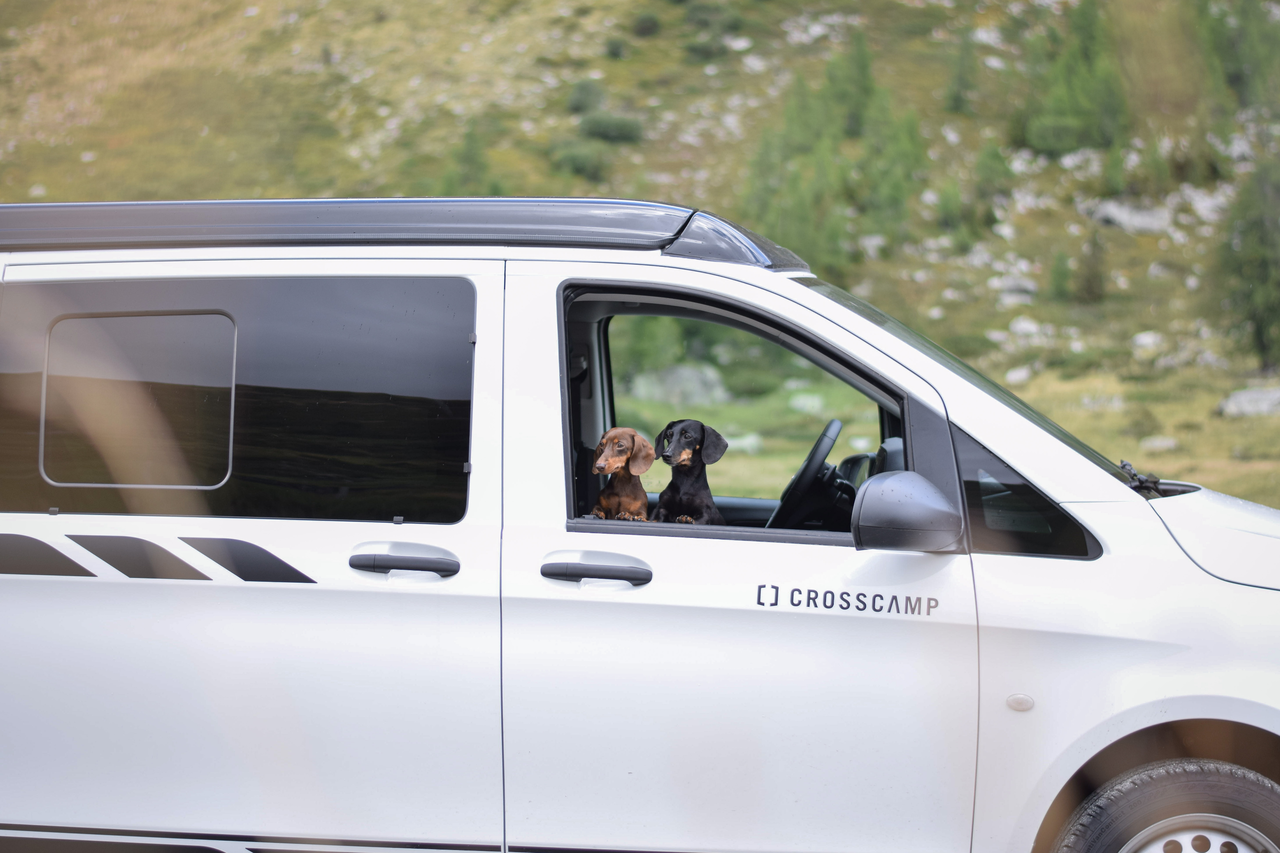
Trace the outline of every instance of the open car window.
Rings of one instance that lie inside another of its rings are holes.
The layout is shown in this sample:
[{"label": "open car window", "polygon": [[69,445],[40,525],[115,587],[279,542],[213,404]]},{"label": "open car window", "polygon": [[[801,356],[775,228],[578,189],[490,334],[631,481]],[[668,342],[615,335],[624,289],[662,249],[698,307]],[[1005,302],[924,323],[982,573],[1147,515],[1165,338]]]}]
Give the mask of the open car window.
[{"label": "open car window", "polygon": [[[835,466],[850,455],[875,453],[881,442],[880,407],[864,394],[808,360],[752,333],[701,320],[663,316],[618,316],[611,319],[607,330],[616,426],[632,426],[652,441],[669,421],[690,417],[716,429],[728,441],[728,451],[706,471],[712,491],[716,496],[777,499],[830,419],[842,421],[841,434],[826,460]],[[648,491],[660,492],[670,480],[671,469],[659,460],[642,478]]]},{"label": "open car window", "polygon": [[847,532],[856,486],[875,472],[907,466],[900,402],[855,369],[764,321],[696,304],[594,293],[571,300],[566,313],[566,390],[571,459],[571,519],[629,520],[638,509],[604,506],[617,489],[596,465],[604,436],[613,428],[632,430],[653,446],[653,462],[637,474],[647,499],[645,521],[681,521],[696,516],[696,523],[718,526],[719,521],[690,512],[670,512],[659,496],[672,480],[690,474],[677,457],[662,458],[672,439],[661,437],[674,422],[695,421],[699,433],[715,450],[702,454],[709,497],[726,527]]}]

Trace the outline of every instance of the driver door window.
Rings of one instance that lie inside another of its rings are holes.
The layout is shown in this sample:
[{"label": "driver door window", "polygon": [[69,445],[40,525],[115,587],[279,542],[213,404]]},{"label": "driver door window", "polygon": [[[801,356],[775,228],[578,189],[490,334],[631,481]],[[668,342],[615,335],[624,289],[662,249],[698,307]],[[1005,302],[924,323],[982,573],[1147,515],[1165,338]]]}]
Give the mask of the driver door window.
[{"label": "driver door window", "polygon": [[[872,473],[904,467],[899,409],[885,394],[853,384],[861,377],[843,376],[805,355],[802,346],[730,324],[735,319],[701,316],[694,310],[663,309],[667,314],[635,303],[612,305],[589,302],[596,310],[570,310],[569,394],[574,453],[575,516],[589,515],[607,479],[592,468],[598,441],[610,427],[632,428],[659,449],[653,464],[639,475],[647,495],[650,522],[674,469],[662,459],[660,434],[672,423],[692,418],[723,438],[728,448],[706,468],[706,478],[718,510],[728,526],[847,532],[855,488]],[[588,368],[598,365],[598,377]]]}]

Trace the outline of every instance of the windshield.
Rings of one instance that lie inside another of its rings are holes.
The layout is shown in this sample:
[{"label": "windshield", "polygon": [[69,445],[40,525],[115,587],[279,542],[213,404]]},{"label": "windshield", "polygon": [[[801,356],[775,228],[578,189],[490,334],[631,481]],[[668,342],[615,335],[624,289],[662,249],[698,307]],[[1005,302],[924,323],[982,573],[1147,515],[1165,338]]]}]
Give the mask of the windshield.
[{"label": "windshield", "polygon": [[816,278],[796,278],[798,282],[886,330],[915,349],[929,356],[936,362],[958,374],[1002,403],[1011,408],[1066,444],[1099,467],[1127,484],[1131,479],[1119,466],[1032,407],[1020,398],[947,350],[861,299],[842,289]]}]

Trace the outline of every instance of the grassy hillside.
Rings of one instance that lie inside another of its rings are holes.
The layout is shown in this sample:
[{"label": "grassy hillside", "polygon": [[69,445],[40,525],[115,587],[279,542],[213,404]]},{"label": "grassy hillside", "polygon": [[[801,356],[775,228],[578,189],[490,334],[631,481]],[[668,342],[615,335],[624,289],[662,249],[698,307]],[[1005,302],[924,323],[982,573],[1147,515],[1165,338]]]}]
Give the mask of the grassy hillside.
[{"label": "grassy hillside", "polygon": [[[975,363],[1113,458],[1280,507],[1280,416],[1227,419],[1215,413],[1226,394],[1250,384],[1269,383],[1225,309],[1217,262],[1231,204],[1258,159],[1274,155],[1274,128],[1230,58],[1275,46],[1277,6],[1255,2],[1261,23],[1245,28],[1263,47],[1243,43],[1231,7],[1186,0],[1103,0],[1097,41],[1072,22],[1071,4],[1056,2],[697,0],[420,2],[155,0],[6,0],[0,4],[0,202],[207,197],[454,195],[603,195],[659,199],[722,211],[787,242],[826,240],[796,247],[821,271]],[[831,58],[847,55],[862,34],[880,101],[857,135],[827,132],[844,122],[825,99]],[[1071,110],[1119,91],[1119,108],[1085,120]]]}]

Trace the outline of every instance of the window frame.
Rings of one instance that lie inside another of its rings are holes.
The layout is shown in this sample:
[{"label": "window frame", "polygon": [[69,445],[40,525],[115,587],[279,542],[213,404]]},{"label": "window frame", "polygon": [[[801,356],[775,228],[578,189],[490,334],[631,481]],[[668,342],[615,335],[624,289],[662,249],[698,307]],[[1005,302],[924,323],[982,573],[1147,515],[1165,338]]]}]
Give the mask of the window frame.
[{"label": "window frame", "polygon": [[[564,455],[566,531],[571,532],[628,533],[637,535],[834,545],[854,548],[852,532],[775,529],[649,522],[641,524],[635,522],[580,518],[575,515],[576,484],[573,467],[573,428],[569,383],[568,323],[571,304],[586,295],[647,296],[745,321],[744,325],[770,331],[795,343],[818,366],[859,389],[868,385],[886,399],[897,404],[903,432],[906,470],[920,470],[922,462],[928,471],[926,478],[939,480],[952,488],[942,490],[954,501],[963,501],[963,489],[946,418],[905,392],[869,365],[860,363],[795,322],[770,313],[756,305],[731,296],[690,291],[689,287],[654,281],[622,281],[572,277],[562,281],[557,288],[557,340],[560,365],[561,427]],[[599,371],[612,370],[607,345],[606,322],[596,328]],[[603,374],[593,379],[602,387],[609,385],[605,408],[606,417],[613,418],[612,382],[605,383]],[[921,445],[926,437],[936,447],[946,447],[944,452],[926,451]],[[886,408],[870,394],[872,400],[881,404],[881,429],[885,428]]]}]

